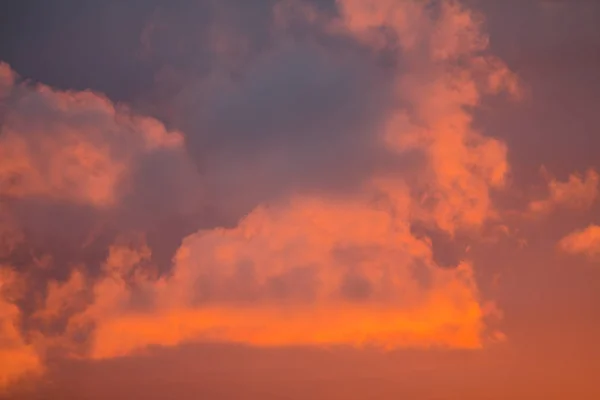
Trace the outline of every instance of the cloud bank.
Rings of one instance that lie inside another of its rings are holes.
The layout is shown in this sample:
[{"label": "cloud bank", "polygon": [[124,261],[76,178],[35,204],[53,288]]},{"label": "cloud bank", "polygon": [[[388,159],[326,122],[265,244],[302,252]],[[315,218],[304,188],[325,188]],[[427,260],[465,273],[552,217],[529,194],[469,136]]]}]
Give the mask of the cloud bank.
[{"label": "cloud bank", "polygon": [[[231,342],[260,346],[321,345],[375,345],[387,348],[479,348],[496,334],[485,322],[490,310],[476,283],[472,261],[462,259],[454,269],[440,266],[433,257],[433,237],[415,234],[417,224],[453,237],[459,234],[475,237],[490,225],[502,223],[492,195],[506,186],[510,171],[505,143],[473,129],[473,111],[489,95],[520,96],[519,82],[501,61],[489,53],[481,17],[453,1],[432,6],[416,1],[338,0],[333,15],[305,3],[283,2],[274,9],[268,38],[257,50],[245,44],[243,35],[216,27],[212,45],[216,63],[210,73],[192,80],[171,99],[164,123],[90,91],[63,91],[21,80],[5,63],[0,66],[0,172],[2,268],[3,290],[22,282],[19,296],[4,294],[0,298],[0,357],[15,361],[2,364],[0,384],[5,385],[26,374],[42,371],[45,360],[58,355],[98,359],[124,356],[154,345],[173,346],[188,341]],[[562,199],[558,185],[551,197]]]}]

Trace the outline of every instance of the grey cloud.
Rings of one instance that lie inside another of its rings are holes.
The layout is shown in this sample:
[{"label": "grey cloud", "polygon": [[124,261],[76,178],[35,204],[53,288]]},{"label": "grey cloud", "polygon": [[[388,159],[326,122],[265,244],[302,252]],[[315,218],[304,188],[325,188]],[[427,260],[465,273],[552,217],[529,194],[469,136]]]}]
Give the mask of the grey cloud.
[{"label": "grey cloud", "polygon": [[178,126],[186,133],[190,153],[208,179],[209,192],[223,198],[238,195],[248,203],[234,206],[240,212],[246,212],[257,203],[291,190],[349,189],[376,168],[389,168],[393,158],[384,148],[378,133],[391,97],[386,85],[386,72],[384,68],[370,65],[359,51],[341,51],[329,55],[317,43],[300,43],[290,40],[261,55],[235,80],[224,77],[218,73],[183,92],[177,99],[179,105]]},{"label": "grey cloud", "polygon": [[[273,8],[282,1],[245,2],[240,0],[183,2],[152,1],[132,4],[112,1],[79,5],[68,12],[49,9],[43,24],[31,15],[25,24],[31,31],[29,36],[19,36],[19,43],[44,48],[53,53],[52,61],[33,60],[9,46],[6,53],[25,73],[52,85],[77,89],[91,88],[108,94],[111,99],[131,102],[136,110],[156,116],[170,127],[182,129],[188,138],[189,151],[202,173],[206,206],[223,215],[220,223],[232,224],[257,203],[293,190],[349,190],[374,168],[397,169],[414,164],[414,159],[397,160],[380,147],[374,138],[389,101],[388,67],[349,40],[330,35],[292,14],[293,24],[287,30],[277,31],[273,24]],[[214,50],[214,32],[243,42],[243,52],[233,55],[235,63],[223,63],[223,56]],[[334,2],[327,0],[305,1],[329,15],[335,14]],[[95,33],[81,28],[87,21],[93,26],[102,23],[113,28],[109,31],[99,30]],[[98,60],[90,69],[77,54],[87,54],[87,59]],[[36,72],[35,67],[52,63],[62,64]],[[78,70],[95,71],[93,76],[83,77]],[[141,203],[160,213],[161,206]],[[64,41],[54,41],[55,35],[67,35]],[[140,194],[137,199],[148,198]]]}]

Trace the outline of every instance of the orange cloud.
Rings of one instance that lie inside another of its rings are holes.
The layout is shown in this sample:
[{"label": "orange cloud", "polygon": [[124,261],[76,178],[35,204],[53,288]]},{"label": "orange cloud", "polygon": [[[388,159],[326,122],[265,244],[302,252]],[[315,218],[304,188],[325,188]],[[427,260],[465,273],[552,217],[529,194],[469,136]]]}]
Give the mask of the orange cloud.
[{"label": "orange cloud", "polygon": [[[471,109],[479,104],[483,96],[501,92],[518,93],[516,79],[498,59],[483,55],[488,45],[478,17],[453,2],[443,2],[438,16],[420,2],[340,0],[341,16],[330,22],[306,11],[311,20],[324,24],[329,31],[352,37],[375,52],[392,48],[407,65],[393,73],[394,104],[402,104],[385,117],[382,130],[373,132],[399,159],[412,149],[425,156],[423,165],[400,177],[388,171],[373,172],[357,188],[342,195],[293,192],[275,199],[265,199],[232,228],[203,229],[185,238],[174,259],[171,272],[157,278],[150,249],[142,239],[118,241],[111,246],[97,279],[76,270],[65,283],[50,282],[43,308],[33,315],[43,324],[66,319],[64,332],[48,334],[39,342],[46,346],[63,346],[94,359],[127,355],[153,345],[173,346],[186,341],[225,341],[261,346],[310,345],[376,345],[388,348],[426,347],[477,348],[483,345],[488,307],[480,295],[471,263],[464,260],[455,268],[441,268],[434,260],[430,238],[413,235],[412,224],[424,222],[451,235],[460,230],[476,233],[487,221],[498,218],[490,193],[503,188],[509,171],[506,145],[473,129]],[[13,198],[38,197],[104,208],[120,204],[139,156],[162,148],[182,150],[183,138],[154,119],[139,117],[92,92],[60,92],[39,86],[24,88],[11,105],[5,124],[7,133],[0,138],[0,178],[2,194]],[[391,29],[396,38],[381,35],[381,26]],[[34,112],[35,104],[44,109],[40,116]],[[252,182],[244,182],[244,188],[253,191]],[[77,341],[84,337],[88,340],[80,348]]]},{"label": "orange cloud", "polygon": [[0,100],[4,101],[9,95],[13,85],[16,77],[14,73],[10,67],[5,63],[0,62]]},{"label": "orange cloud", "polygon": [[69,309],[75,307],[81,307],[81,297],[84,292],[86,285],[86,280],[84,275],[80,270],[75,270],[71,275],[68,281],[61,284],[51,280],[48,284],[44,306],[34,314],[33,318],[41,321],[47,323],[57,319],[69,313]]},{"label": "orange cloud", "polygon": [[[95,358],[121,356],[151,345],[171,345],[194,340],[237,342],[261,346],[299,345],[373,344],[385,347],[443,347],[476,348],[481,346],[484,314],[470,264],[464,263],[456,269],[442,269],[433,263],[429,244],[412,236],[406,218],[411,203],[405,194],[393,199],[388,193],[386,202],[372,204],[367,197],[355,200],[333,201],[312,198],[296,199],[289,204],[256,209],[235,228],[200,232],[187,238],[176,256],[173,275],[154,282],[136,277],[134,286],[151,294],[148,311],[136,311],[133,305],[136,294],[122,277],[109,274],[94,286],[95,303],[74,321],[93,321],[95,329],[91,339],[90,355]],[[128,271],[142,260],[145,250],[119,249],[122,271]]]},{"label": "orange cloud", "polygon": [[388,308],[352,306],[329,306],[294,308],[270,307],[252,308],[234,307],[174,310],[169,312],[152,315],[137,314],[119,317],[101,324],[95,334],[95,342],[90,356],[96,359],[109,358],[127,355],[151,345],[173,346],[190,341],[241,343],[264,347],[310,345],[350,345],[357,346],[372,345],[388,348],[419,348],[444,347],[473,349],[481,346],[478,328],[481,311],[477,305],[463,313],[445,303],[446,298],[441,298],[438,305],[434,303],[409,312],[398,312]]},{"label": "orange cloud", "polygon": [[28,375],[41,373],[43,369],[41,360],[36,350],[32,344],[28,343],[21,333],[20,326],[21,311],[14,302],[16,275],[3,265],[0,269],[0,392],[17,380]]},{"label": "orange cloud", "polygon": [[24,239],[23,234],[10,212],[4,204],[0,201],[0,259],[9,256]]},{"label": "orange cloud", "polygon": [[386,141],[400,152],[416,148],[425,151],[429,161],[422,188],[424,209],[422,217],[452,234],[458,229],[479,227],[485,220],[496,215],[490,199],[490,190],[503,188],[509,170],[504,143],[484,136],[471,127],[472,117],[467,108],[479,105],[482,95],[506,91],[518,97],[520,88],[515,77],[500,60],[490,56],[482,56],[480,52],[487,48],[488,39],[481,29],[481,18],[455,2],[442,2],[439,15],[435,17],[427,10],[424,3],[412,2],[353,0],[338,0],[342,13],[343,25],[353,34],[378,48],[383,38],[379,27],[384,26],[391,29],[402,50],[402,55],[411,67],[408,73],[400,73],[396,79],[397,95],[411,104],[414,111],[411,115],[402,109],[392,115],[385,133]]},{"label": "orange cloud", "polygon": [[[159,154],[162,167],[175,177],[167,179],[169,184],[195,181],[195,168],[186,156],[182,134],[168,131],[160,121],[134,114],[125,107],[117,106],[103,96],[89,91],[75,92],[55,90],[43,85],[33,85],[21,82],[8,65],[0,63],[0,112],[2,133],[0,140],[0,256],[7,267],[2,266],[0,280],[0,387],[6,386],[22,377],[42,371],[45,351],[52,346],[75,348],[68,328],[65,337],[56,331],[73,315],[87,308],[89,298],[88,286],[92,278],[84,271],[88,266],[80,266],[66,283],[49,281],[46,292],[29,292],[23,300],[36,306],[41,295],[40,308],[23,314],[11,294],[17,279],[7,272],[14,259],[18,260],[25,289],[31,291],[37,287],[38,268],[53,271],[52,254],[37,253],[48,248],[48,243],[28,243],[31,228],[49,226],[47,213],[29,215],[27,206],[19,214],[14,211],[31,199],[42,204],[59,202],[68,207],[83,205],[98,212],[98,219],[104,211],[123,206],[124,198],[131,202],[131,192],[140,188],[140,164],[154,162],[152,155]],[[176,202],[176,212],[188,212],[187,206],[198,199],[193,197]],[[23,325],[28,330],[21,332],[21,319],[28,319]],[[60,265],[59,268],[71,268],[71,265]],[[28,226],[23,226],[23,214]]]},{"label": "orange cloud", "polygon": [[558,246],[565,252],[573,254],[582,254],[592,258],[594,258],[600,255],[600,226],[596,225],[589,225],[587,228],[573,232],[561,239]]},{"label": "orange cloud", "polygon": [[4,102],[3,134],[0,138],[0,193],[10,197],[42,197],[101,207],[113,206],[126,187],[131,165],[138,155],[160,148],[181,147],[184,139],[180,134],[167,132],[162,124],[155,120],[134,115],[124,108],[117,108],[104,96],[90,92],[61,92],[42,85],[31,86],[15,85],[14,74],[6,64],[1,64],[0,71],[4,93],[11,93]]},{"label": "orange cloud", "polygon": [[558,207],[567,207],[565,208],[584,210],[589,209],[597,198],[599,193],[599,176],[597,172],[590,168],[584,176],[576,173],[570,175],[566,182],[561,182],[554,178],[549,179],[548,184],[548,197],[545,199],[532,201],[529,205],[529,211],[536,213],[547,213]]}]

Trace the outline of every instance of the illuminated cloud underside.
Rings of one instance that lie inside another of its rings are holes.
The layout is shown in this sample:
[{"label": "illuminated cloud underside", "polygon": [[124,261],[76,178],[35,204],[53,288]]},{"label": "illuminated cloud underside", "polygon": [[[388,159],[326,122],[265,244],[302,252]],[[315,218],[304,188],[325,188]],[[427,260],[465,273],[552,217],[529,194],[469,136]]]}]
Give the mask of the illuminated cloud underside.
[{"label": "illuminated cloud underside", "polygon": [[[389,211],[403,215],[397,204],[387,207],[310,200],[298,201],[277,211],[257,209],[234,229],[202,232],[187,238],[178,253],[172,277],[148,286],[157,305],[152,313],[124,313],[113,309],[131,301],[130,293],[118,291],[119,286],[113,279],[96,284],[98,299],[112,298],[113,304],[104,304],[87,316],[98,323],[92,347],[92,357],[108,357],[125,354],[150,344],[174,344],[190,340],[227,341],[264,346],[325,344],[374,345],[386,347],[445,347],[476,348],[481,345],[482,313],[471,267],[466,263],[455,269],[442,269],[433,264],[428,244],[411,236],[405,221],[392,219]],[[122,269],[130,269],[132,265],[122,265]]]}]

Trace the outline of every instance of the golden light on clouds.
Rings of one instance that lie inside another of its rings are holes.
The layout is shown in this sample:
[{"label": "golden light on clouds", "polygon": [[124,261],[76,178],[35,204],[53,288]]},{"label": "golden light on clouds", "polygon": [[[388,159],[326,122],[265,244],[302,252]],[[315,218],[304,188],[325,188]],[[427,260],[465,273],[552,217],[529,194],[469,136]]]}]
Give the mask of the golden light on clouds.
[{"label": "golden light on clouds", "polygon": [[[336,0],[335,14],[303,1],[284,1],[269,9],[269,28],[256,46],[232,22],[211,24],[205,44],[212,58],[206,76],[193,76],[173,99],[162,93],[170,107],[157,111],[143,102],[128,105],[92,90],[62,90],[23,79],[4,62],[0,67],[0,389],[43,374],[59,358],[91,363],[140,355],[156,347],[175,348],[192,343],[242,345],[262,349],[304,347],[436,351],[443,350],[484,352],[488,343],[512,339],[500,322],[503,313],[493,292],[503,279],[513,279],[509,268],[491,270],[509,252],[520,255],[530,250],[509,243],[535,243],[527,232],[549,222],[557,209],[586,213],[594,208],[598,195],[598,174],[594,168],[559,179],[545,173],[544,194],[530,198],[528,189],[516,188],[511,141],[487,132],[478,112],[489,99],[519,107],[525,91],[518,76],[492,52],[484,16],[458,1]],[[552,245],[571,255],[583,254],[594,260],[600,253],[600,226],[588,223],[585,228],[554,236]],[[144,46],[151,46],[153,30],[144,29]],[[216,6],[218,22],[228,12]]]}]

